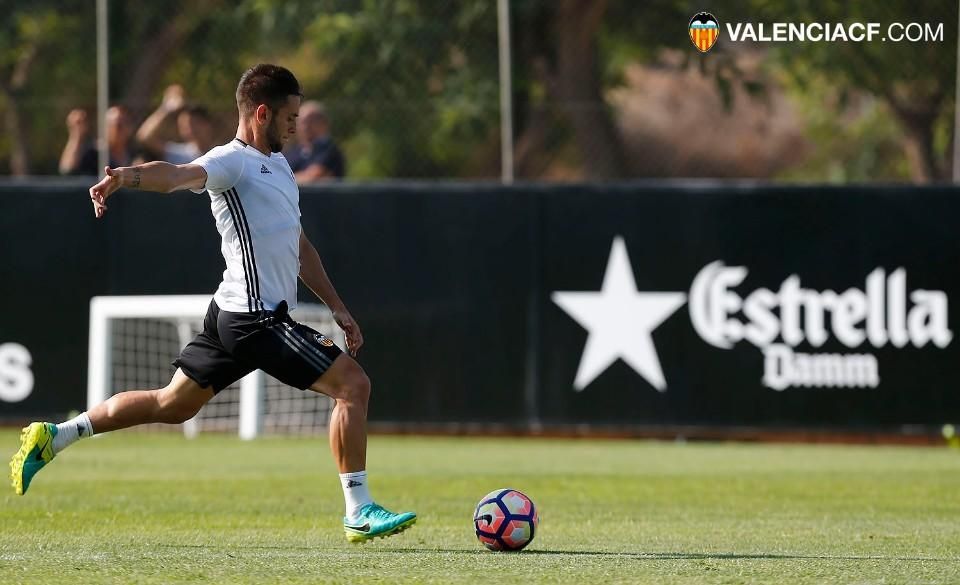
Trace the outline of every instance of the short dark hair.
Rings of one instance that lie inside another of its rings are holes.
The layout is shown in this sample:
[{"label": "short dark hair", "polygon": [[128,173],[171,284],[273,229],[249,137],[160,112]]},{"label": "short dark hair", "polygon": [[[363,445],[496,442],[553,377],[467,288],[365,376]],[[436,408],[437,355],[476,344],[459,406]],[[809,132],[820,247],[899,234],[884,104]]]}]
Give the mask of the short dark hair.
[{"label": "short dark hair", "polygon": [[237,87],[236,98],[241,115],[249,114],[261,104],[265,104],[273,110],[277,110],[291,95],[302,97],[302,90],[298,81],[292,72],[284,67],[270,64],[258,64],[244,72]]},{"label": "short dark hair", "polygon": [[211,123],[213,121],[207,108],[201,105],[193,105],[188,105],[181,109],[181,112],[193,117],[204,120]]}]

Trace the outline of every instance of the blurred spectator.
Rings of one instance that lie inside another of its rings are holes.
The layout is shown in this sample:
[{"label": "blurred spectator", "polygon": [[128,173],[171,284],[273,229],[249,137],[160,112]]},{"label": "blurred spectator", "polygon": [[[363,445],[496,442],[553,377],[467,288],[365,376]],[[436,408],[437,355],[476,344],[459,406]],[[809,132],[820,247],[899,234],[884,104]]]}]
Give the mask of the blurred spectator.
[{"label": "blurred spectator", "polygon": [[[83,109],[74,109],[68,115],[66,122],[68,130],[68,141],[62,153],[59,168],[61,174],[97,176],[101,170],[98,164],[98,152],[91,135],[90,119]],[[110,167],[129,166],[139,157],[130,144],[133,133],[133,126],[130,112],[123,106],[111,106],[106,113],[106,137],[109,154],[109,163]]]},{"label": "blurred spectator", "polygon": [[[189,163],[213,147],[213,125],[208,111],[202,106],[186,106],[184,89],[179,84],[166,87],[161,105],[143,123],[137,132],[137,139],[149,152],[165,161],[177,164]],[[164,127],[169,119],[176,114],[177,129],[182,142],[167,141],[163,137]]]},{"label": "blurred spectator", "polygon": [[298,183],[302,184],[320,181],[341,179],[345,172],[345,161],[342,153],[329,137],[329,122],[325,109],[321,103],[316,101],[306,101],[301,106],[297,123],[297,135],[298,143],[286,155]]}]

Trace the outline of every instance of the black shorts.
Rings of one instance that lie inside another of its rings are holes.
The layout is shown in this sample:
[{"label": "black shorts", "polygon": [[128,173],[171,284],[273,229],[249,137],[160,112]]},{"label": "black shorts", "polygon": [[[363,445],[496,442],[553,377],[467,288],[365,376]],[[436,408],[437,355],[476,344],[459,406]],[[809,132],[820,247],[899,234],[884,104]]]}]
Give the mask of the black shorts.
[{"label": "black shorts", "polygon": [[282,382],[300,389],[307,389],[328,369],[342,352],[330,339],[309,327],[296,322],[288,315],[286,302],[281,302],[276,311],[258,311],[250,313],[221,311],[215,301],[211,301],[203,323],[203,330],[195,339],[185,346],[173,364],[202,387],[212,386],[215,394],[255,369],[260,369]]}]

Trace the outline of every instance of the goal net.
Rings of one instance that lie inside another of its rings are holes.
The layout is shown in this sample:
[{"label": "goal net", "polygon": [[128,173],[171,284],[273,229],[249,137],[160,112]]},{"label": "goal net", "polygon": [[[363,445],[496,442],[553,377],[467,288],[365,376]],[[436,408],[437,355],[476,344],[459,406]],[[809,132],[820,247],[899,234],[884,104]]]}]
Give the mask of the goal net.
[{"label": "goal net", "polygon": [[[172,295],[168,296],[102,296],[91,299],[88,368],[88,408],[123,390],[160,388],[168,383],[175,369],[171,364],[182,348],[199,333],[211,297],[206,295]],[[324,395],[291,387],[258,370],[220,392],[192,419],[182,426],[187,437],[206,431],[235,432],[247,440],[262,434],[325,434],[333,401]],[[329,310],[324,305],[302,304],[290,314],[294,319],[319,331],[343,348],[345,344],[342,330],[336,325]],[[169,425],[148,425],[152,429],[173,428]]]}]

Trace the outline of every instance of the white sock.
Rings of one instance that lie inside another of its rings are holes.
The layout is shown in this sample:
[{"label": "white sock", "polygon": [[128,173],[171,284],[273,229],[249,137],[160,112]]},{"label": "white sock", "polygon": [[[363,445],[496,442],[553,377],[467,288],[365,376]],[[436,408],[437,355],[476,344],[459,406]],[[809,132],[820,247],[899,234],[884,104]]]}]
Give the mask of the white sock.
[{"label": "white sock", "polygon": [[89,418],[86,412],[85,412],[70,420],[57,425],[58,432],[53,441],[53,450],[55,454],[59,452],[76,441],[80,438],[93,436],[93,428]]},{"label": "white sock", "polygon": [[344,494],[346,511],[345,514],[348,519],[355,519],[361,507],[366,504],[373,502],[367,483],[367,475],[366,471],[358,471],[360,472],[343,473],[339,474]]}]

